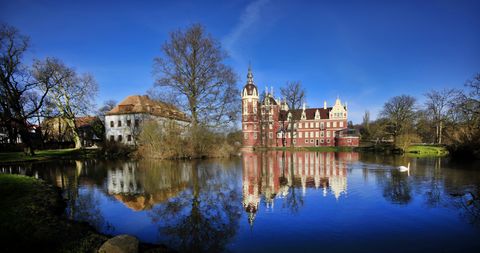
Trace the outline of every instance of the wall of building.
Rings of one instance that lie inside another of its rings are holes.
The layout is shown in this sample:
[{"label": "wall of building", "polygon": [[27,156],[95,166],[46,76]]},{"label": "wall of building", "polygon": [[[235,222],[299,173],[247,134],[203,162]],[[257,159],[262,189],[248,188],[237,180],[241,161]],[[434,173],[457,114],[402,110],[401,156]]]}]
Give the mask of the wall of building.
[{"label": "wall of building", "polygon": [[[138,113],[136,114],[129,114],[107,115],[105,117],[105,137],[107,141],[114,141],[129,145],[135,145],[141,130],[142,123],[149,120],[155,120],[160,123],[164,122],[169,119],[162,117],[146,114],[142,114]],[[186,126],[190,123],[182,121],[176,120],[174,121],[181,126]],[[136,127],[135,122],[138,119],[138,124]],[[127,123],[130,121],[130,124]]]}]

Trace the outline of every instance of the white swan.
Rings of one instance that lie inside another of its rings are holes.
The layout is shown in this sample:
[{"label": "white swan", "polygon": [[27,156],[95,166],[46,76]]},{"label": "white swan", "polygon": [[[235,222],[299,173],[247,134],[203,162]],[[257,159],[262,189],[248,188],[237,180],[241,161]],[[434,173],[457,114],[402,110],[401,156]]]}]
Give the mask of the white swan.
[{"label": "white swan", "polygon": [[399,171],[402,172],[409,172],[410,166],[410,161],[407,166],[408,167],[402,166],[398,167]]}]

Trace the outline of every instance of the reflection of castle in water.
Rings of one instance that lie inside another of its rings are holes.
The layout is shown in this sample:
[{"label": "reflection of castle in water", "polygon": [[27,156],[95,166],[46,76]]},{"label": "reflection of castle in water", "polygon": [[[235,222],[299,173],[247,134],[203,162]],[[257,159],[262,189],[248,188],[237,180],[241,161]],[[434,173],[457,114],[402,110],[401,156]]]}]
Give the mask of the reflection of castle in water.
[{"label": "reflection of castle in water", "polygon": [[296,188],[302,189],[302,195],[306,195],[306,188],[322,189],[325,197],[328,195],[328,188],[333,195],[337,200],[342,195],[347,193],[347,163],[351,161],[357,161],[359,158],[358,153],[352,152],[342,152],[338,153],[330,152],[317,153],[313,152],[277,152],[261,153],[245,152],[243,155],[243,205],[246,211],[249,215],[249,222],[252,223],[263,195],[267,208],[273,208],[275,197],[280,198],[286,198]]}]

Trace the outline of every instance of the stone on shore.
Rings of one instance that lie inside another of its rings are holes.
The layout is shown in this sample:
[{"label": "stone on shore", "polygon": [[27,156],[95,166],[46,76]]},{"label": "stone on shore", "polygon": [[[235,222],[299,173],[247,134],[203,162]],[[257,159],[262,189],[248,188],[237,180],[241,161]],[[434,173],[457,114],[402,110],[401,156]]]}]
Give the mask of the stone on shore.
[{"label": "stone on shore", "polygon": [[139,242],[135,237],[128,235],[118,235],[108,240],[102,245],[98,251],[100,253],[137,253],[138,251]]}]

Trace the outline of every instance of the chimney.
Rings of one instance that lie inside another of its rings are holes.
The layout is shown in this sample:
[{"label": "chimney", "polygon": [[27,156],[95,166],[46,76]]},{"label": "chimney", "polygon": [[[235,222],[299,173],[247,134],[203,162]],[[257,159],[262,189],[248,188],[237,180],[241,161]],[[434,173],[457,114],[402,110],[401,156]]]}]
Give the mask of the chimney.
[{"label": "chimney", "polygon": [[324,109],[327,109],[327,103],[325,99],[324,104]]}]

